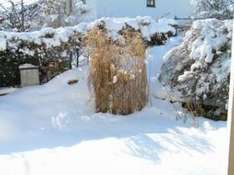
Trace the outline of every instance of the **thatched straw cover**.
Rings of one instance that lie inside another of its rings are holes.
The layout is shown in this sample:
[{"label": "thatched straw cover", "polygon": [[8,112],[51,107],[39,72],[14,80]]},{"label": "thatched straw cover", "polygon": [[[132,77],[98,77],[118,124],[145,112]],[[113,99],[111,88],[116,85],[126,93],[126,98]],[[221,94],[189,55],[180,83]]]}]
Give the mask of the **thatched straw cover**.
[{"label": "thatched straw cover", "polygon": [[114,114],[119,114],[126,115],[141,110],[148,103],[148,94],[147,77],[145,61],[145,53],[146,49],[140,33],[136,31],[129,29],[122,30],[120,39],[113,41],[113,39],[106,34],[105,29],[96,27],[91,30],[87,35],[86,42],[90,52],[90,82],[95,98],[96,112],[110,112]]}]

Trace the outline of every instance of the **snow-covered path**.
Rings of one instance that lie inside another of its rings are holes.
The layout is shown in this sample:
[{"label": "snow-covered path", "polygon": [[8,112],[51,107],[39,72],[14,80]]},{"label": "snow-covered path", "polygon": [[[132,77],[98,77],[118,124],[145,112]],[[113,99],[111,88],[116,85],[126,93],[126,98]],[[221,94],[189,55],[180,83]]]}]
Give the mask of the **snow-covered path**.
[{"label": "snow-covered path", "polygon": [[[182,120],[176,121],[176,112],[170,103],[157,99],[152,99],[152,105],[147,106],[143,111],[125,117],[108,114],[94,114],[92,104],[89,100],[87,84],[87,67],[82,69],[69,71],[57,77],[46,85],[22,89],[8,96],[0,97],[0,174],[9,175],[75,175],[79,174],[84,175],[91,175],[95,174],[108,175],[130,174],[137,175],[153,175],[157,174],[164,175],[221,175],[225,173],[227,154],[227,131],[225,122],[216,122],[200,118],[196,118],[196,128],[193,120],[188,120],[185,124]],[[180,38],[172,38],[165,46],[155,47],[150,51],[151,59],[149,66],[151,85],[151,91],[163,90],[157,83],[156,77],[162,62],[162,57],[170,48],[179,43]],[[67,85],[67,81],[72,79],[79,79],[79,83],[72,86]]]},{"label": "snow-covered path", "polygon": [[170,38],[166,45],[165,45],[154,47],[149,50],[147,62],[148,64],[148,71],[150,86],[150,90],[151,96],[157,97],[160,98],[167,98],[168,94],[166,92],[165,94],[165,89],[160,83],[158,79],[160,74],[161,67],[163,63],[163,58],[165,54],[166,53],[172,48],[178,45],[182,42],[183,39],[182,36],[178,36],[176,37]]}]

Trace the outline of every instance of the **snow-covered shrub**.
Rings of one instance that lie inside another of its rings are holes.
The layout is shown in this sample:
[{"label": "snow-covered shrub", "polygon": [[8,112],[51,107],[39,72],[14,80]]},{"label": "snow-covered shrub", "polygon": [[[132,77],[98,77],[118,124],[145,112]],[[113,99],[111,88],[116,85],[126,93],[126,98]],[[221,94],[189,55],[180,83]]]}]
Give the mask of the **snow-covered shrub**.
[{"label": "snow-covered shrub", "polygon": [[211,18],[212,17],[222,19],[228,18],[232,18],[233,17],[234,9],[234,1],[232,0],[191,0],[195,10],[195,14],[199,17]]},{"label": "snow-covered shrub", "polygon": [[165,57],[165,62],[162,67],[160,78],[161,82],[170,87],[175,93],[180,92],[180,98],[187,104],[193,104],[194,109],[197,106],[204,108],[201,114],[213,119],[226,119],[226,108],[228,97],[230,72],[231,54],[232,28],[232,20],[226,20],[225,21],[214,19],[209,19],[207,20],[194,21],[191,30],[187,32],[183,42],[181,45],[171,50]]},{"label": "snow-covered shrub", "polygon": [[148,101],[147,74],[146,75],[145,55],[146,47],[145,47],[141,33],[131,28],[126,28],[120,31],[120,35],[118,39],[114,39],[107,35],[105,27],[100,25],[94,28],[87,33],[86,40],[90,55],[90,79],[91,85],[95,98],[96,112],[110,112],[114,114],[119,114],[126,115],[143,109]]}]

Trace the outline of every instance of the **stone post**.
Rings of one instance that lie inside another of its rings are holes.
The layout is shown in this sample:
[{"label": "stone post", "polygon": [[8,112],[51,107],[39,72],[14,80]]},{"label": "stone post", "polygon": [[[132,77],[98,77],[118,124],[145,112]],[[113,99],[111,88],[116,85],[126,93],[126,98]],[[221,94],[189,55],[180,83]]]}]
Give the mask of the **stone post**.
[{"label": "stone post", "polygon": [[21,82],[21,87],[25,87],[30,86],[38,85],[40,84],[39,75],[39,70],[38,66],[35,66],[31,64],[24,64],[19,66]]}]

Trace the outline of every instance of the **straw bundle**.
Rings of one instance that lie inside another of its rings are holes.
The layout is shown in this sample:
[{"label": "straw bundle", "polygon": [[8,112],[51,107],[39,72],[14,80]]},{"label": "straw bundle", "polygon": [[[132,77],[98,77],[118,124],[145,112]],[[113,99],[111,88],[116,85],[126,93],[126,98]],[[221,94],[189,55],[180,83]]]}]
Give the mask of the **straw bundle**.
[{"label": "straw bundle", "polygon": [[95,98],[96,112],[109,112],[116,114],[126,115],[142,109],[148,102],[148,94],[147,77],[145,61],[145,53],[146,49],[140,33],[131,29],[126,29],[121,32],[118,40],[113,41],[106,33],[104,28],[96,27],[89,31],[86,37],[86,43],[90,52],[90,82]]}]

